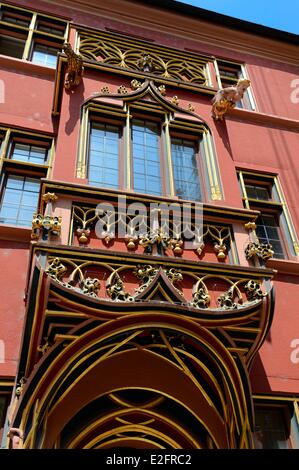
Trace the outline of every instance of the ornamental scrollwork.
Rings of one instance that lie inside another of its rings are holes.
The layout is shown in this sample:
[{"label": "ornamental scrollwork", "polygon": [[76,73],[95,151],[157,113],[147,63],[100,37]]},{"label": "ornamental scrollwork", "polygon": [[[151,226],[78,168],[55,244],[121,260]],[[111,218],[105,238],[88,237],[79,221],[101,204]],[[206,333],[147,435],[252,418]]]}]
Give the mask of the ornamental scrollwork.
[{"label": "ornamental scrollwork", "polygon": [[81,286],[82,292],[83,294],[88,295],[93,297],[97,297],[97,293],[100,287],[100,283],[99,279],[95,278],[87,277],[81,282]]},{"label": "ornamental scrollwork", "polygon": [[222,294],[218,297],[217,302],[220,308],[225,309],[234,309],[238,308],[238,303],[234,301],[235,299],[235,295],[234,286],[231,286],[226,292]]},{"label": "ornamental scrollwork", "polygon": [[124,290],[124,283],[123,281],[117,272],[113,272],[109,277],[107,281],[106,288],[107,293],[111,300],[116,301],[122,301],[126,302],[135,300],[134,299],[134,297]]},{"label": "ornamental scrollwork", "polygon": [[245,250],[245,255],[247,260],[249,260],[255,257],[255,256],[263,260],[264,261],[273,257],[274,253],[273,249],[271,244],[268,244],[256,242],[249,242]]},{"label": "ornamental scrollwork", "polygon": [[46,273],[51,277],[59,282],[61,282],[63,277],[67,270],[66,266],[62,263],[58,257],[53,259],[46,270]]},{"label": "ornamental scrollwork", "polygon": [[[87,245],[98,221],[100,221],[102,232],[96,235],[105,241],[108,247],[112,246],[113,239],[124,239],[128,250],[135,250],[138,245],[142,246],[147,253],[152,253],[154,248],[161,254],[165,253],[165,250],[171,250],[175,256],[179,256],[183,254],[185,242],[185,235],[183,229],[183,224],[181,218],[173,219],[170,224],[167,218],[163,219],[163,214],[159,213],[155,222],[155,227],[151,226],[149,215],[135,215],[113,211],[107,208],[100,216],[97,212],[96,208],[73,206],[73,211],[74,231],[78,238],[80,245]],[[212,243],[213,247],[218,259],[222,261],[226,258],[232,242],[231,235],[231,230],[229,226],[222,226],[203,224],[200,231],[194,230],[194,235],[192,248],[196,251],[199,256],[204,252],[205,247],[208,242]]]},{"label": "ornamental scrollwork", "polygon": [[[117,264],[111,265],[104,262],[90,261],[80,262],[69,259],[50,258],[46,274],[64,287],[96,299],[100,299],[99,290],[103,281],[105,288],[103,299],[119,302],[131,302],[145,298],[142,294],[155,282],[167,282],[174,295],[179,294],[174,301],[178,301],[187,306],[198,309],[223,310],[239,309],[248,304],[262,300],[267,294],[262,288],[260,280],[242,278],[238,280],[220,274],[192,275],[186,270],[175,267],[144,264],[132,265]],[[191,301],[185,300],[189,295],[193,297]],[[89,275],[91,267],[95,277]],[[187,280],[188,289],[183,283]],[[180,289],[184,286],[184,292]],[[126,287],[128,282],[130,287]]]},{"label": "ornamental scrollwork", "polygon": [[208,308],[210,304],[211,298],[210,294],[209,296],[208,290],[204,283],[200,280],[194,285],[192,295],[193,299],[191,303],[189,304],[193,307],[200,308]]},{"label": "ornamental scrollwork", "polygon": [[149,286],[156,275],[158,271],[158,268],[154,268],[150,265],[139,265],[135,268],[134,273],[138,279],[142,281],[142,283],[138,288],[136,291],[136,295],[140,294],[142,292]]},{"label": "ornamental scrollwork", "polygon": [[32,226],[31,239],[38,240],[41,236],[43,240],[47,240],[50,234],[54,236],[60,235],[61,231],[61,226],[62,218],[57,216],[42,215],[38,213],[39,214],[34,214],[32,222]]},{"label": "ornamental scrollwork", "polygon": [[250,280],[245,286],[245,290],[247,297],[249,301],[259,300],[266,296],[266,293],[263,292],[261,287],[260,283]]},{"label": "ornamental scrollwork", "polygon": [[146,50],[142,50],[144,43],[139,44],[137,40],[129,46],[127,42],[113,36],[101,33],[91,35],[86,32],[81,31],[80,36],[80,55],[85,59],[95,61],[100,63],[152,74],[162,78],[166,78],[207,86],[207,81],[206,65],[210,59],[200,56],[196,57],[191,54],[180,54],[176,51],[166,48],[161,48],[157,51],[149,44]]}]

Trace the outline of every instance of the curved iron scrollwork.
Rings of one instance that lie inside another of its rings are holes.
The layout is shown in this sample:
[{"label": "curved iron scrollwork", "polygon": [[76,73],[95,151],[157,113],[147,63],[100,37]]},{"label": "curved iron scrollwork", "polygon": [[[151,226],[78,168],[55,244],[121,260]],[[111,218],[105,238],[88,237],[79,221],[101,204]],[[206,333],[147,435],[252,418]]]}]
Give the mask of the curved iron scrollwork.
[{"label": "curved iron scrollwork", "polygon": [[[46,273],[65,287],[74,289],[86,295],[100,299],[104,298],[98,292],[101,286],[101,273],[104,282],[103,269],[110,272],[105,284],[105,290],[109,300],[120,302],[134,302],[153,283],[159,272],[164,275],[172,290],[179,294],[178,301],[187,306],[200,309],[222,309],[227,310],[240,308],[248,303],[256,302],[267,295],[263,290],[260,282],[248,278],[236,280],[219,274],[210,274],[202,276],[193,274],[192,300],[188,302],[184,296],[182,291],[178,286],[188,275],[188,271],[179,270],[173,267],[169,268],[146,265],[129,266],[125,265],[117,267],[108,265],[103,262],[85,262],[80,264],[68,259],[50,258]],[[215,305],[211,307],[213,290],[210,286],[212,280],[228,287],[216,299]],[[131,285],[135,277],[137,287],[130,288],[131,292],[126,289],[127,278],[125,272],[130,273]],[[93,277],[85,274],[90,272],[90,268],[98,277]]]},{"label": "curved iron scrollwork", "polygon": [[81,56],[86,59],[127,69],[136,70],[151,74],[165,79],[169,78],[183,82],[188,82],[204,86],[208,86],[208,79],[206,69],[206,65],[210,59],[205,57],[195,56],[185,52],[180,54],[176,51],[175,56],[173,50],[161,47],[157,50],[149,44],[135,42],[130,44],[112,35],[102,34],[92,34],[82,31],[80,33],[80,46],[79,51]]},{"label": "curved iron scrollwork", "polygon": [[[160,220],[157,219],[156,227],[151,227],[149,217],[141,215],[132,215],[106,209],[101,216],[98,214],[96,208],[83,207],[75,205],[73,211],[74,230],[80,244],[85,245],[89,244],[91,234],[99,220],[102,228],[100,235],[107,245],[116,238],[120,239],[125,238],[128,250],[135,250],[139,244],[145,248],[146,252],[151,252],[154,246],[158,246],[158,251],[163,252],[167,249],[172,251],[175,256],[181,256],[185,248],[185,239],[184,228],[181,218],[174,218],[169,224],[169,220],[160,216]],[[201,232],[194,230],[194,236],[192,244],[193,248],[200,257],[203,253],[207,242],[211,242],[219,260],[224,260],[232,244],[232,235],[230,226],[225,227],[215,225],[203,224]],[[119,233],[120,226],[122,233]]]}]

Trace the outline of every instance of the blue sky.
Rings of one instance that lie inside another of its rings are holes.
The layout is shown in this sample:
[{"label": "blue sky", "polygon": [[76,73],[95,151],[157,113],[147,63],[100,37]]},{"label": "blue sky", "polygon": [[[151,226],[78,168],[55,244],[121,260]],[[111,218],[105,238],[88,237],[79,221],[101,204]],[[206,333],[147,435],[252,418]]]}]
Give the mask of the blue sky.
[{"label": "blue sky", "polygon": [[186,3],[209,10],[235,17],[281,30],[299,34],[299,0],[215,0],[179,0],[183,3]]}]

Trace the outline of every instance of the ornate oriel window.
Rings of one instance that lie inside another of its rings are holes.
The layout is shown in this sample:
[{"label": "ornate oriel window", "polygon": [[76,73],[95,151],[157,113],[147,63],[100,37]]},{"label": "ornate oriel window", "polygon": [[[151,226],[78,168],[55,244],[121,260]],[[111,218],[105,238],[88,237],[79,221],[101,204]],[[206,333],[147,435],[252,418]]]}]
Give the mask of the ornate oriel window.
[{"label": "ornate oriel window", "polygon": [[218,168],[211,134],[206,124],[190,112],[182,110],[174,106],[161,95],[153,83],[145,82],[137,91],[120,95],[109,95],[109,104],[104,94],[86,103],[82,111],[81,131],[77,171],[77,177],[86,178],[91,185],[116,189],[133,190],[139,193],[173,197],[189,200],[200,201],[204,199],[223,199]]},{"label": "ornate oriel window", "polygon": [[278,177],[274,175],[256,173],[242,170],[238,173],[243,199],[244,206],[249,209],[259,210],[261,214],[256,221],[256,234],[260,243],[271,244],[274,252],[274,258],[285,259],[299,254],[298,242],[290,214],[288,210],[280,183]]},{"label": "ornate oriel window", "polygon": [[55,68],[57,59],[57,53],[62,50],[63,43],[68,38],[68,23],[66,20],[53,17],[15,6],[0,3],[0,54],[21,59],[25,59],[44,66]]}]

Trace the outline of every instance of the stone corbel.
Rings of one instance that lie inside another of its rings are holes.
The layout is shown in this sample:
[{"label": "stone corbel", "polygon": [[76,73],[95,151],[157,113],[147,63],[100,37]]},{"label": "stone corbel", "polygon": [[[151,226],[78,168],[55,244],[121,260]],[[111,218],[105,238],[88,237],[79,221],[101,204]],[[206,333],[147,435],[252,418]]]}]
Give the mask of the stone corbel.
[{"label": "stone corbel", "polygon": [[63,50],[67,57],[68,62],[67,73],[64,84],[64,87],[67,89],[75,88],[81,83],[84,69],[82,55],[76,54],[72,48],[71,44],[67,42],[63,45]]}]

